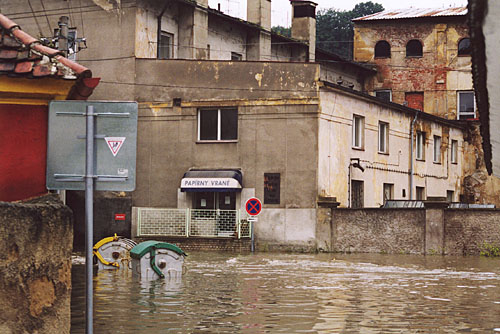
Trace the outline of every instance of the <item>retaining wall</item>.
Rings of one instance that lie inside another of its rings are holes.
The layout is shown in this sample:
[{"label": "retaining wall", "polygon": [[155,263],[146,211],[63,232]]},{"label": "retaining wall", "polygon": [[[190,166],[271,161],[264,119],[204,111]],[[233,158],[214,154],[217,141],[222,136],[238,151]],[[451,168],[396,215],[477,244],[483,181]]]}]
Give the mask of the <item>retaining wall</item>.
[{"label": "retaining wall", "polygon": [[12,203],[0,202],[0,333],[4,334],[31,333],[70,333],[71,254],[73,237],[72,214],[71,210],[60,202],[57,196],[49,195],[24,203]]},{"label": "retaining wall", "polygon": [[478,255],[487,244],[500,248],[500,209],[446,209],[434,206],[424,209],[382,209],[378,208],[360,209],[332,209],[331,214],[330,231],[323,229],[322,234],[330,233],[331,237],[330,249],[321,249],[326,251],[341,252],[348,252],[425,254],[462,255]]}]

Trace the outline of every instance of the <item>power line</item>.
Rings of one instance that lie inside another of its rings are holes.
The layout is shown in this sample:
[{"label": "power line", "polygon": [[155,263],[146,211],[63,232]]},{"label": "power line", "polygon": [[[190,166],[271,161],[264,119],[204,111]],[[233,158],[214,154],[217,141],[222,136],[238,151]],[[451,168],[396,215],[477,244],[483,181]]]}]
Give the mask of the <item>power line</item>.
[{"label": "power line", "polygon": [[43,36],[43,33],[41,28],[34,11],[30,0],[28,0],[28,3],[31,10],[31,13],[34,19],[39,31],[40,36]]},{"label": "power line", "polygon": [[48,17],[46,13],[45,7],[43,1],[44,0],[40,0],[41,5],[43,10],[45,14],[45,16],[50,32],[52,32],[52,30]]}]

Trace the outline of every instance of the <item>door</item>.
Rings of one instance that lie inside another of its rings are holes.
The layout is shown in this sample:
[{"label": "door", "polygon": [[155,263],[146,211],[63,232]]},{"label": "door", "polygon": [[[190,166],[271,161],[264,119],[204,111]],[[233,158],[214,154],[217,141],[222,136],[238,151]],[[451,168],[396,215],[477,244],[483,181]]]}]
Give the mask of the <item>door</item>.
[{"label": "door", "polygon": [[352,180],[351,183],[351,207],[354,208],[363,208],[364,206],[364,182],[362,181]]}]

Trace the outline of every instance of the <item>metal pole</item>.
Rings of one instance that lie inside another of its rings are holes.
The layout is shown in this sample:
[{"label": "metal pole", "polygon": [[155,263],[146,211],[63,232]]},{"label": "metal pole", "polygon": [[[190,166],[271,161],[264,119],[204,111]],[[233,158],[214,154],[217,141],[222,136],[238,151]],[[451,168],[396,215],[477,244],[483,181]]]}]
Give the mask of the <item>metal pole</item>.
[{"label": "metal pole", "polygon": [[251,252],[253,252],[255,251],[254,236],[254,225],[255,219],[252,217],[247,220],[250,222],[251,236]]},{"label": "metal pole", "polygon": [[87,106],[86,121],[86,163],[85,194],[85,205],[86,227],[85,235],[86,237],[85,247],[86,251],[86,334],[93,334],[93,255],[92,251],[93,245],[93,205],[94,171],[94,106]]}]

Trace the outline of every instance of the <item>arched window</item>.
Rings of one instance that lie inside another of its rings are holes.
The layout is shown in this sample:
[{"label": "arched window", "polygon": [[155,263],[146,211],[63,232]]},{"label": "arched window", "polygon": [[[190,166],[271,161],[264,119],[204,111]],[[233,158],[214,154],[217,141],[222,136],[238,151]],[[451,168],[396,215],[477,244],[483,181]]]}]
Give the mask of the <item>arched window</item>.
[{"label": "arched window", "polygon": [[421,42],[417,40],[411,40],[407,43],[406,48],[406,56],[409,57],[422,57],[423,53],[423,48]]},{"label": "arched window", "polygon": [[375,57],[378,58],[390,58],[391,56],[391,49],[390,45],[387,41],[383,40],[380,41],[375,44]]},{"label": "arched window", "polygon": [[458,55],[461,56],[466,56],[471,55],[471,46],[470,39],[468,38],[464,38],[460,40],[458,44]]}]

